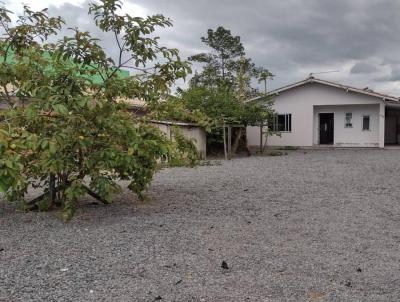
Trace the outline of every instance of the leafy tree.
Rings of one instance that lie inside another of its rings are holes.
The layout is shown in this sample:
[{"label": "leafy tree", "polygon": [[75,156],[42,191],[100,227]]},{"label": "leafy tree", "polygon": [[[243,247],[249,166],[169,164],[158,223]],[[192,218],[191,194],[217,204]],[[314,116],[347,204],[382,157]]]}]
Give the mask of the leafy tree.
[{"label": "leafy tree", "polygon": [[[262,123],[273,114],[270,103],[264,106],[246,102],[249,98],[260,95],[257,89],[252,86],[252,82],[257,79],[266,82],[272,75],[268,70],[256,66],[251,59],[246,57],[245,51],[239,36],[232,36],[231,31],[220,26],[215,30],[209,29],[206,37],[201,38],[202,42],[212,49],[210,52],[197,54],[188,59],[192,61],[203,64],[203,68],[201,72],[194,75],[190,82],[189,89],[181,94],[189,108],[199,110],[209,116],[213,121],[213,130],[207,140],[210,144],[223,142],[219,127],[224,123],[238,124],[246,126],[258,124]],[[235,152],[244,133],[244,128],[238,128],[234,135],[233,152]]]},{"label": "leafy tree", "polygon": [[239,36],[232,36],[230,31],[220,26],[215,30],[209,29],[207,33],[207,37],[201,37],[201,41],[213,50],[209,53],[203,53],[197,54],[189,58],[189,60],[205,64],[202,73],[193,77],[192,81],[196,86],[198,85],[212,87],[225,85],[230,86],[234,83],[235,73],[238,67],[238,59],[244,55],[244,49]]},{"label": "leafy tree", "polygon": [[[168,92],[170,86],[176,79],[185,77],[190,70],[189,63],[180,60],[178,50],[162,47],[153,32],[159,27],[171,27],[171,21],[160,14],[144,18],[116,14],[122,3],[117,0],[102,0],[90,5],[89,12],[97,26],[103,31],[113,33],[119,54],[116,60],[108,56],[97,40],[88,33],[73,28],[72,35],[53,43],[48,43],[48,38],[58,33],[64,22],[60,17],[49,17],[46,10],[35,12],[25,5],[23,15],[18,17],[16,25],[11,21],[11,12],[4,8],[0,8],[0,28],[3,35],[0,41],[0,83],[1,89],[0,104],[3,108],[0,118],[0,189],[11,201],[22,200],[30,187],[42,188],[50,197],[26,203],[27,208],[46,209],[50,207],[61,207],[64,219],[69,220],[76,210],[78,198],[88,193],[107,203],[112,202],[112,195],[122,190],[116,181],[129,180],[129,188],[142,198],[161,160],[168,158],[172,160],[185,157],[193,164],[195,160],[192,146],[177,133],[176,141],[170,141],[156,128],[150,125],[147,120],[133,117],[122,101],[127,98],[139,98],[153,104]],[[128,76],[124,69],[131,69],[132,75]]]},{"label": "leafy tree", "polygon": [[[271,107],[272,103],[266,102],[262,105],[251,102],[242,102],[233,91],[225,88],[219,88],[194,87],[180,92],[182,99],[189,110],[193,112],[197,111],[206,115],[209,119],[209,132],[207,138],[207,146],[212,149],[219,147],[222,143],[222,130],[221,126],[224,124],[230,124],[247,126],[263,124],[267,120],[271,118],[273,114]],[[234,145],[238,144],[243,132],[235,136]],[[237,145],[233,147],[237,149]]]}]

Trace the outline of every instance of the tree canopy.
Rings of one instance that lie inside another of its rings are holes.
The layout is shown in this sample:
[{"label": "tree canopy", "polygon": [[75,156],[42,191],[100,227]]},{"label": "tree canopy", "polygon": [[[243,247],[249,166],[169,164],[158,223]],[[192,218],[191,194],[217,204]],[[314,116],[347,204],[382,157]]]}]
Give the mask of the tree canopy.
[{"label": "tree canopy", "polygon": [[[89,192],[104,202],[112,202],[112,195],[120,191],[119,180],[127,180],[130,189],[142,198],[160,161],[167,159],[188,159],[192,164],[195,159],[192,146],[177,133],[175,141],[170,141],[155,127],[151,126],[147,120],[133,117],[122,100],[129,98],[138,98],[154,104],[167,93],[176,79],[184,78],[190,70],[190,64],[180,59],[178,50],[161,46],[154,33],[157,28],[172,26],[171,20],[159,14],[144,18],[117,13],[123,4],[117,0],[103,0],[89,5],[89,13],[100,30],[113,33],[119,52],[117,58],[110,57],[100,45],[99,41],[88,32],[81,31],[77,28],[71,30],[71,34],[51,44],[49,38],[59,33],[65,21],[60,17],[50,17],[45,10],[35,12],[25,5],[23,14],[17,17],[17,23],[11,21],[12,12],[0,7],[0,28],[2,35],[0,46],[0,109],[0,190],[12,201],[22,201],[30,187],[41,188],[51,196],[34,203],[24,202],[26,208],[46,209],[52,207],[61,207],[64,219],[69,220],[76,210],[78,198]],[[123,70],[131,70],[130,76]]]},{"label": "tree canopy", "polygon": [[[265,82],[273,76],[267,69],[255,65],[246,55],[244,47],[239,36],[233,36],[230,30],[220,26],[215,30],[209,29],[206,36],[201,38],[202,42],[210,48],[209,52],[192,55],[189,60],[202,64],[202,69],[193,76],[188,89],[181,91],[181,95],[188,108],[199,111],[205,114],[212,120],[213,130],[209,136],[208,143],[220,143],[222,139],[219,128],[226,123],[246,126],[262,124],[274,114],[269,101],[261,105],[249,102],[246,100],[262,94],[253,85],[257,80]],[[243,133],[243,129],[239,129],[236,134],[234,148],[235,150]]]},{"label": "tree canopy", "polygon": [[202,64],[202,70],[195,73],[190,82],[190,87],[205,87],[209,89],[222,88],[236,92],[243,100],[258,95],[258,90],[252,86],[252,79],[264,78],[266,74],[270,78],[273,76],[265,68],[257,67],[250,58],[247,58],[244,47],[239,36],[233,36],[231,31],[220,26],[216,30],[208,29],[206,37],[201,37],[201,41],[210,48],[210,52],[197,54],[190,57],[188,60]]}]

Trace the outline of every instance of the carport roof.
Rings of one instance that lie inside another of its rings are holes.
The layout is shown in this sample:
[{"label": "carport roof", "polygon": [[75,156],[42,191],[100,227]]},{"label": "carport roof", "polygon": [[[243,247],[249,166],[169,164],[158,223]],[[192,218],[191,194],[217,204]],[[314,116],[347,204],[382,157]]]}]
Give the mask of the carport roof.
[{"label": "carport roof", "polygon": [[[379,93],[367,88],[363,89],[356,88],[351,86],[340,84],[333,82],[320,79],[311,76],[306,79],[292,84],[287,85],[277,89],[268,92],[268,96],[278,95],[279,93],[301,86],[308,84],[314,83],[318,83],[324,85],[339,88],[347,91],[348,92],[353,92],[371,96],[379,98],[383,100],[383,101],[400,102],[399,98],[389,95]],[[247,101],[254,101],[263,98],[263,95],[249,100]]]}]

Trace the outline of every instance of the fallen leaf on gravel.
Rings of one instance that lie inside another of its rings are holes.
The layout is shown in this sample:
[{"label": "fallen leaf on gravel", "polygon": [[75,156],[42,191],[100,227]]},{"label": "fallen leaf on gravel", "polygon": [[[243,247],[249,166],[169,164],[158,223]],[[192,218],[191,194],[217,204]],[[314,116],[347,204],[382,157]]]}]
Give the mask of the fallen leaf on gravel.
[{"label": "fallen leaf on gravel", "polygon": [[316,300],[323,298],[325,295],[321,293],[313,291],[311,291],[310,293],[309,291],[308,298],[313,301]]}]

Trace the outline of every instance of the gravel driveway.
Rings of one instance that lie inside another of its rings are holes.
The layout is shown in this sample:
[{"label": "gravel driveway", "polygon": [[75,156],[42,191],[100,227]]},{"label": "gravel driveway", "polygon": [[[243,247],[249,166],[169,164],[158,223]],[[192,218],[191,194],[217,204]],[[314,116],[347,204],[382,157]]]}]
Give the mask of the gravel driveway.
[{"label": "gravel driveway", "polygon": [[[400,301],[400,150],[299,150],[280,157],[249,157],[191,169],[181,168],[167,169],[158,173],[149,192],[150,202],[141,203],[130,192],[123,192],[111,206],[93,205],[90,198],[84,200],[76,218],[68,224],[62,223],[54,213],[19,213],[10,204],[0,203],[0,301],[204,301],[209,302],[224,301]],[[229,269],[220,268],[222,261],[226,261]]]}]

